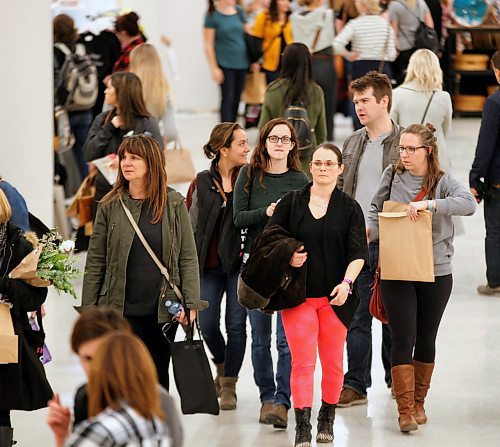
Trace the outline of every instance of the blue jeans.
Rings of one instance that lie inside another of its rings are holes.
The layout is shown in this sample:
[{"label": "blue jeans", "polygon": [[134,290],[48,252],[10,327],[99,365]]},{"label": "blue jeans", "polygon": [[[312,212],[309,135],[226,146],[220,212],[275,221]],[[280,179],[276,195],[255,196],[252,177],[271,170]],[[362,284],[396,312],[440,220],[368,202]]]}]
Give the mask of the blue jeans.
[{"label": "blue jeans", "polygon": [[[359,304],[347,335],[348,370],[344,377],[344,387],[353,389],[358,393],[362,395],[366,395],[367,390],[372,384],[371,376],[372,354],[372,322],[373,318],[369,311],[369,304],[372,292],[371,289],[374,279],[374,273],[378,258],[378,245],[370,244],[370,266],[365,266],[359,275],[356,282],[359,299]],[[382,327],[382,357],[385,373],[385,380],[388,386],[391,382],[390,367],[391,369],[390,358],[391,343],[389,326],[385,323]]]},{"label": "blue jeans", "polygon": [[246,75],[248,73],[248,69],[233,69],[221,68],[224,75],[224,80],[221,86],[221,109],[220,107],[221,122],[236,122],[238,109],[240,98],[243,88]]},{"label": "blue jeans", "polygon": [[[205,341],[213,356],[213,361],[217,364],[224,363],[224,376],[229,377],[238,377],[244,357],[246,344],[246,309],[239,304],[237,297],[237,288],[238,272],[230,276],[225,273],[222,267],[212,269],[205,269],[201,276],[201,283],[202,297],[209,302],[209,307],[199,313],[199,321]],[[225,291],[226,295],[226,303],[225,324],[227,335],[227,344],[220,330],[221,302]]]},{"label": "blue jeans", "polygon": [[276,333],[278,356],[276,379],[274,375],[273,362],[271,354],[271,346],[272,316],[263,313],[257,310],[248,311],[252,333],[252,361],[254,372],[254,379],[260,391],[260,399],[262,403],[267,402],[272,402],[275,404],[282,404],[289,408],[291,407],[290,394],[291,355],[281,318],[281,312],[277,312],[277,326]]},{"label": "blue jeans", "polygon": [[89,129],[92,122],[92,114],[90,110],[86,111],[70,112],[69,117],[70,126],[75,138],[75,142],[72,149],[76,160],[81,179],[82,181],[88,174],[88,166],[83,154],[83,147],[86,141]]},{"label": "blue jeans", "polygon": [[484,200],[484,214],[486,230],[485,247],[487,271],[486,273],[488,284],[491,288],[500,287],[500,189],[496,188],[491,188]]}]

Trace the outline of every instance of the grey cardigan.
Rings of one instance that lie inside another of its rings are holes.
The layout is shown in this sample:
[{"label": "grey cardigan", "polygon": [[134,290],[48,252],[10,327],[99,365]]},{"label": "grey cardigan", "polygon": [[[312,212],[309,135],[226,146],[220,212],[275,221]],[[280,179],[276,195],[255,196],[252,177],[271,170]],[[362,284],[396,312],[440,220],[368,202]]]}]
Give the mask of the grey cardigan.
[{"label": "grey cardigan", "polygon": [[[476,201],[468,189],[449,174],[444,174],[439,181],[435,191],[436,209],[432,218],[432,233],[435,276],[443,276],[451,273],[451,262],[454,251],[453,245],[454,227],[451,217],[455,215],[467,216],[474,214],[477,207]],[[372,200],[371,209],[367,217],[367,221],[370,232],[370,242],[377,241],[379,237],[378,228],[378,213],[382,211],[384,201],[388,200],[407,203],[411,202],[417,195],[422,187],[423,177],[411,175],[407,170],[400,174],[396,172],[391,189],[392,165],[384,171],[379,187]]]}]

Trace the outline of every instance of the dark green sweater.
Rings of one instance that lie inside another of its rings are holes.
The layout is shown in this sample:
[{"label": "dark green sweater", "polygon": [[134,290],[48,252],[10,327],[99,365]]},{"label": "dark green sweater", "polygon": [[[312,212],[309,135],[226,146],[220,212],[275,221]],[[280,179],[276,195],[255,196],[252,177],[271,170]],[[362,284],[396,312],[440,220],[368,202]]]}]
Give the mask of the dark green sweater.
[{"label": "dark green sweater", "polygon": [[261,185],[260,178],[260,172],[257,172],[251,186],[249,193],[246,192],[244,188],[247,181],[247,166],[243,166],[240,171],[234,188],[233,205],[233,213],[235,226],[241,228],[248,228],[247,236],[245,244],[245,253],[249,253],[254,239],[263,231],[270,218],[266,214],[266,210],[269,205],[284,196],[287,192],[301,189],[311,181],[303,171],[294,171],[290,170],[282,174],[273,174],[265,173]]}]

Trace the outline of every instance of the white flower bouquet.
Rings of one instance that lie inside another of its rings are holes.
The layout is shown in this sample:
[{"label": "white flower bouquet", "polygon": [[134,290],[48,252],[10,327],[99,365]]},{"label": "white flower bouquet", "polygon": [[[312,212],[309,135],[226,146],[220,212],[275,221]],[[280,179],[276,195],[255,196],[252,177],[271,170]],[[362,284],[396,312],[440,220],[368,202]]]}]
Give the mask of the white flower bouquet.
[{"label": "white flower bouquet", "polygon": [[74,240],[63,240],[62,236],[53,228],[39,240],[34,233],[27,233],[26,238],[33,246],[34,250],[23,259],[20,264],[11,271],[9,277],[13,279],[21,279],[32,286],[39,287],[45,287],[53,285],[58,293],[63,292],[70,293],[76,300],[76,294],[73,286],[70,280],[76,277],[81,272],[73,266],[76,260],[72,253],[75,246]]}]

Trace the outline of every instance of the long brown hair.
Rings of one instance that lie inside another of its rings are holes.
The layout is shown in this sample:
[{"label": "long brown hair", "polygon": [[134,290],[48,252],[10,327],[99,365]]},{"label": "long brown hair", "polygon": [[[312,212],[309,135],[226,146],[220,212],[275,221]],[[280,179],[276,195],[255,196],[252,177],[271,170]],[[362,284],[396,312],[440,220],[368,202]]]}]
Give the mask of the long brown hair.
[{"label": "long brown hair", "polygon": [[[423,186],[427,192],[427,197],[433,200],[438,181],[444,173],[441,169],[439,161],[437,139],[434,134],[436,130],[432,124],[426,122],[426,126],[419,124],[413,124],[405,128],[402,134],[411,134],[419,137],[422,146],[426,146],[432,150],[427,149],[427,159],[428,169],[423,181]],[[398,173],[402,173],[407,169],[405,169],[400,157],[397,163],[396,168]]]},{"label": "long brown hair", "polygon": [[155,366],[147,349],[141,340],[130,332],[119,331],[108,334],[101,343],[92,361],[88,385],[89,411],[89,417],[94,417],[108,407],[117,410],[121,408],[123,400],[142,416],[147,419],[157,418],[166,419],[161,408],[158,389],[158,378]]},{"label": "long brown hair", "polygon": [[124,129],[129,130],[133,130],[135,127],[136,117],[149,117],[151,116],[145,104],[142,91],[142,85],[138,76],[130,72],[115,72],[110,78],[111,85],[115,88],[119,113],[122,119]]},{"label": "long brown hair", "polygon": [[297,171],[302,171],[298,150],[299,142],[293,127],[286,119],[280,118],[275,118],[266,123],[259,133],[257,144],[253,152],[250,162],[248,166],[247,175],[248,178],[244,188],[247,193],[250,191],[251,185],[257,173],[259,173],[259,180],[262,186],[264,175],[269,165],[271,160],[267,150],[266,144],[267,138],[272,130],[279,125],[286,125],[290,130],[293,147],[288,154],[287,161],[287,166],[290,170]]},{"label": "long brown hair", "polygon": [[[161,221],[167,201],[167,177],[164,154],[155,139],[149,136],[141,134],[128,137],[125,138],[120,145],[117,152],[120,162],[126,153],[138,156],[146,162],[147,169],[145,182],[145,200],[149,202],[149,208],[154,218],[151,223],[155,224]],[[125,178],[119,167],[117,179],[113,188],[100,202],[105,204],[122,196],[128,189],[129,183]]]}]

